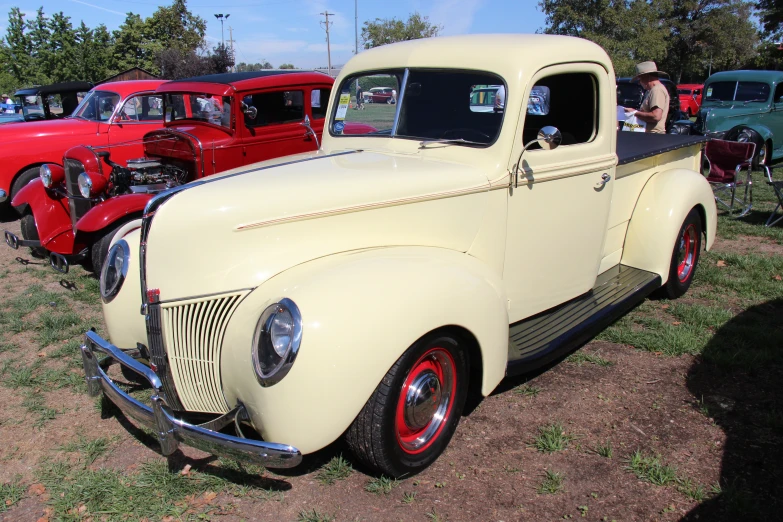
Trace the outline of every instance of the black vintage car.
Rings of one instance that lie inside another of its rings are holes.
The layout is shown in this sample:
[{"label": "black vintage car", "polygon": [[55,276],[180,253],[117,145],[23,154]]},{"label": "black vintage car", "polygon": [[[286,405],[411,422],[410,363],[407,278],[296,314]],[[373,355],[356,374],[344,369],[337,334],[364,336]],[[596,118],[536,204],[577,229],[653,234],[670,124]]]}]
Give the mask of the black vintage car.
[{"label": "black vintage car", "polygon": [[21,89],[15,92],[16,104],[17,109],[14,115],[10,115],[2,121],[33,121],[55,119],[70,116],[80,101],[79,96],[82,96],[92,89],[93,84],[89,82],[77,81],[72,81]]},{"label": "black vintage car", "polygon": [[[639,82],[626,77],[627,78],[617,78],[617,105],[637,109],[640,108],[645,92]],[[666,131],[669,132],[673,123],[679,120],[688,119],[686,115],[680,110],[679,103],[679,97],[676,86],[671,80],[660,78],[661,83],[667,88],[670,100],[666,123]]]}]

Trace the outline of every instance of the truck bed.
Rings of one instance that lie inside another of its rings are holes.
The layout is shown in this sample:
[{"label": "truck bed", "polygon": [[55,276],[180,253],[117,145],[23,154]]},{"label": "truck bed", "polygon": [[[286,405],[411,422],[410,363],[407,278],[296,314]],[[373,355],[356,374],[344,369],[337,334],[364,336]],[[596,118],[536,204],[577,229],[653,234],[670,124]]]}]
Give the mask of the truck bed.
[{"label": "truck bed", "polygon": [[658,134],[627,132],[618,132],[616,153],[618,157],[618,165],[622,165],[660,154],[708,141],[708,138],[704,136],[682,135]]}]

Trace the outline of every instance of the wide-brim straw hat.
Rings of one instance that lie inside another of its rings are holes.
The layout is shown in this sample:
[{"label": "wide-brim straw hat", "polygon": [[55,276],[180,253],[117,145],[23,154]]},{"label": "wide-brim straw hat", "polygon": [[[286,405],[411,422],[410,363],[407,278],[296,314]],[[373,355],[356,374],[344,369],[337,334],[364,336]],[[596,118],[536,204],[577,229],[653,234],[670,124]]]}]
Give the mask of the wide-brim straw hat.
[{"label": "wide-brim straw hat", "polygon": [[668,74],[662,71],[657,70],[656,62],[650,61],[642,62],[636,65],[636,73],[633,78],[633,80],[637,80],[641,75],[647,74],[651,74],[656,76],[659,78],[669,78]]}]

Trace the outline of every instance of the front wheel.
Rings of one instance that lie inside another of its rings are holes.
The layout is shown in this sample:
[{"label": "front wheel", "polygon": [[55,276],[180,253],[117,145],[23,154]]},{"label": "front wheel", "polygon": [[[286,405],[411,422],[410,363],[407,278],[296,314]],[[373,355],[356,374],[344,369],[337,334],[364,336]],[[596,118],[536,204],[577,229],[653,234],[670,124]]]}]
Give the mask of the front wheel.
[{"label": "front wheel", "polygon": [[435,333],[420,339],[401,356],[384,377],[346,433],[346,440],[356,457],[365,464],[391,477],[409,476],[425,469],[445,450],[458,424],[467,394],[468,382],[468,359],[458,337]]},{"label": "front wheel", "polygon": [[702,226],[701,217],[697,209],[693,208],[686,217],[676,239],[672,255],[668,280],[661,290],[662,296],[671,299],[675,299],[685,294],[691,285],[698,263],[701,248]]},{"label": "front wheel", "polygon": [[[29,210],[22,215],[20,222],[20,226],[22,238],[26,240],[39,240],[39,236],[34,216]],[[41,247],[30,247],[31,253],[33,257],[40,258],[46,257],[47,252],[45,248]]]}]

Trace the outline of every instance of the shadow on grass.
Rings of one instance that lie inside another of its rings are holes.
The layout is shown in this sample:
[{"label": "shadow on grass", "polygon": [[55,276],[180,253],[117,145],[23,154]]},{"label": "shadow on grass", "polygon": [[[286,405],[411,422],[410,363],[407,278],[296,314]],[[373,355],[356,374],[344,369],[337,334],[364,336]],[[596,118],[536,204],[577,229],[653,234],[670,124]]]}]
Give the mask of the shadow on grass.
[{"label": "shadow on grass", "polygon": [[720,484],[715,496],[699,505],[684,517],[683,521],[777,520],[783,508],[783,452],[780,448],[783,443],[783,313],[783,299],[776,299],[752,307],[730,320],[717,331],[689,372],[687,386],[703,409],[726,433],[721,470]]}]

